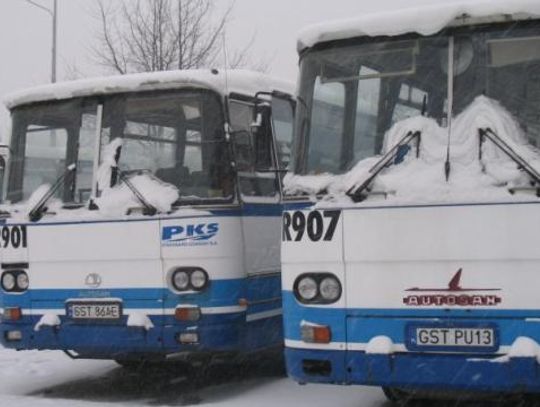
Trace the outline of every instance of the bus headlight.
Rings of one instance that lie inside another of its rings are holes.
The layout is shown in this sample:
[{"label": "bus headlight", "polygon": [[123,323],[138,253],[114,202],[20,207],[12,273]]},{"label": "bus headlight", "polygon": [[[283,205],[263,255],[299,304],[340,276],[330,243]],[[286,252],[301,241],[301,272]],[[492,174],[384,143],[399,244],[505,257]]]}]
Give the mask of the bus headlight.
[{"label": "bus headlight", "polygon": [[201,269],[196,269],[191,273],[190,280],[191,284],[194,289],[199,291],[203,289],[204,289],[208,282],[208,276],[206,272]]},{"label": "bus headlight", "polygon": [[1,280],[1,284],[4,291],[10,292],[15,290],[16,284],[16,279],[14,275],[10,272],[5,272],[2,276]]},{"label": "bus headlight", "polygon": [[322,280],[320,284],[320,294],[323,299],[327,301],[335,302],[340,297],[341,293],[341,287],[339,282],[336,277],[327,277]]},{"label": "bus headlight", "polygon": [[16,284],[20,290],[25,291],[28,289],[29,285],[29,279],[27,274],[23,272],[23,273],[18,274],[16,278]]},{"label": "bus headlight", "polygon": [[184,291],[188,290],[190,282],[190,278],[188,273],[186,271],[178,270],[176,271],[175,271],[172,278],[172,282],[175,289],[179,291]]},{"label": "bus headlight", "polygon": [[169,278],[173,289],[176,291],[184,292],[189,291],[195,291],[200,292],[206,289],[210,283],[208,273],[201,268],[193,267],[181,267],[172,271]]},{"label": "bus headlight", "polygon": [[2,289],[6,292],[11,292],[20,293],[28,290],[29,286],[29,280],[28,276],[26,272],[22,270],[10,270],[4,272],[1,277],[0,282]]},{"label": "bus headlight", "polygon": [[304,277],[298,282],[297,291],[299,296],[305,301],[311,301],[317,296],[318,292],[317,282],[313,278],[309,277]]},{"label": "bus headlight", "polygon": [[307,273],[299,276],[295,281],[293,290],[297,300],[302,303],[307,304],[331,304],[337,302],[340,298],[342,294],[342,287],[338,278],[332,274],[328,273]]}]

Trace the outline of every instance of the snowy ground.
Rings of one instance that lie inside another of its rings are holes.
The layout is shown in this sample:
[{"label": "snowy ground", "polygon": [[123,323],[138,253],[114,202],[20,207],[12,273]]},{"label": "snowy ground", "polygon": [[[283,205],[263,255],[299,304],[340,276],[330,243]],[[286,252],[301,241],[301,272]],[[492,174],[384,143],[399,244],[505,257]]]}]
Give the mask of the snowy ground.
[{"label": "snowy ground", "polygon": [[275,373],[261,372],[250,369],[235,369],[230,366],[216,366],[204,377],[188,377],[179,369],[149,369],[142,373],[127,372],[112,362],[96,361],[73,361],[60,352],[17,352],[0,348],[0,407],[39,407],[43,406],[66,407],[108,406],[122,407],[126,406],[185,405],[204,405],[244,407],[269,406],[275,407],[296,406],[387,406],[379,389],[368,389],[357,387],[301,386]]},{"label": "snowy ground", "polygon": [[[352,407],[390,407],[379,389],[354,386],[349,387],[318,385],[300,386],[274,372],[259,371],[255,368],[235,369],[230,366],[216,366],[203,377],[187,377],[180,369],[148,369],[140,373],[128,372],[111,362],[95,361],[73,361],[60,352],[18,352],[0,349],[0,407],[36,407],[51,406],[58,407],[187,406],[191,405],[225,407],[301,407],[305,406]],[[448,406],[485,407],[493,403],[453,403],[443,403]],[[411,405],[424,407],[431,404],[415,403]],[[508,406],[523,405],[512,401]],[[442,407],[440,401],[431,405]]]}]

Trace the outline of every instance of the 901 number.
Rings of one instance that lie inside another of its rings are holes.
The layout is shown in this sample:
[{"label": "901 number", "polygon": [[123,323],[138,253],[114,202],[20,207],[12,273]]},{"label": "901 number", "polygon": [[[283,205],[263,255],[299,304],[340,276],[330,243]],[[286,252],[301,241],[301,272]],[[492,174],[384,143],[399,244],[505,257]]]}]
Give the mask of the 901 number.
[{"label": "901 number", "polygon": [[26,226],[2,226],[0,234],[0,242],[1,248],[6,248],[11,247],[15,249],[27,247],[27,230]]},{"label": "901 number", "polygon": [[328,241],[332,241],[334,236],[341,213],[340,211],[332,211],[313,211],[306,215],[303,211],[297,211],[292,213],[284,213],[283,218],[283,241],[292,241],[299,242],[307,237],[311,242]]}]

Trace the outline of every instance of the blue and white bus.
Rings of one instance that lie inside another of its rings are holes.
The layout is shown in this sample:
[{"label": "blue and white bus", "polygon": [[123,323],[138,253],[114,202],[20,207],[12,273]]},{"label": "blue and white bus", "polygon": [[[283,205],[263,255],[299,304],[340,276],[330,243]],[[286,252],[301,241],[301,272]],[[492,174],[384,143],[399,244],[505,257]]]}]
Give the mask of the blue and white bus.
[{"label": "blue and white bus", "polygon": [[465,5],[442,5],[364,16],[358,19],[319,25],[305,30],[299,41],[301,68],[297,104],[292,173],[285,178],[285,190],[293,203],[311,201],[309,209],[284,211],[282,258],[286,359],[289,376],[301,383],[363,384],[382,387],[391,400],[434,391],[511,392],[540,393],[540,253],[537,236],[540,225],[540,3],[528,1],[494,2]]},{"label": "blue and white bus", "polygon": [[173,357],[225,354],[240,355],[282,346],[282,320],[280,279],[281,175],[289,164],[294,100],[290,84],[250,71],[201,70],[139,74],[77,81],[40,87],[12,95],[7,103],[12,115],[12,131],[1,226],[1,342],[5,347],[21,350],[61,350],[75,358],[113,359],[124,365]]}]

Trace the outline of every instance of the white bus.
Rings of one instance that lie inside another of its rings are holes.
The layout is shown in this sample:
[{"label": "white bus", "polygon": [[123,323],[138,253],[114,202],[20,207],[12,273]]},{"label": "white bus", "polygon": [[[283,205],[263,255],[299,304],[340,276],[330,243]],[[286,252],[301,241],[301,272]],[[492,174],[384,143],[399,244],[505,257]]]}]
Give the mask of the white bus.
[{"label": "white bus", "polygon": [[282,257],[287,372],[297,381],[382,386],[391,400],[399,400],[421,391],[540,392],[539,358],[540,354],[540,254],[537,235],[540,228],[540,8],[538,1],[493,1],[475,4],[439,5],[385,13],[310,27],[299,37],[301,68],[297,105],[293,174],[285,178],[285,189],[293,202],[312,201],[310,210],[291,209],[284,213]]},{"label": "white bus", "polygon": [[254,72],[203,70],[127,75],[44,86],[12,95],[7,102],[13,121],[1,233],[1,339],[3,346],[19,350],[36,349],[62,350],[72,357],[113,359],[124,365],[134,365],[141,361],[220,354],[244,355],[282,346],[280,270],[280,243],[282,175],[289,162],[294,101],[291,85]]}]

